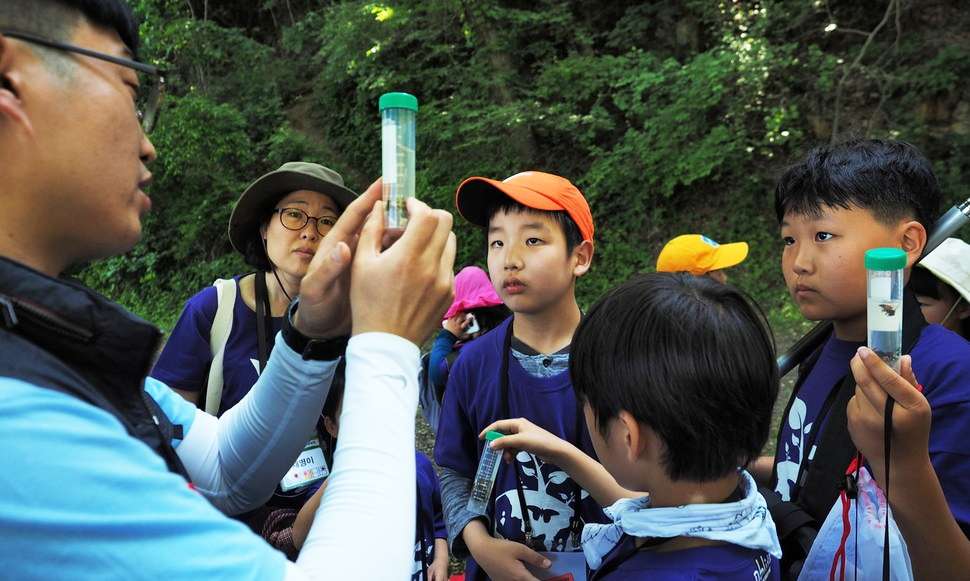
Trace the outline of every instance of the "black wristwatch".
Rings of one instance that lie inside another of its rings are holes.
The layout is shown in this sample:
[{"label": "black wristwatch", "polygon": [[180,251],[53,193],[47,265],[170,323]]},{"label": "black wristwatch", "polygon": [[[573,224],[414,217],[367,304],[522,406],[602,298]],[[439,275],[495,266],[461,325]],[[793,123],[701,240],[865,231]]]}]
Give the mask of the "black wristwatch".
[{"label": "black wristwatch", "polygon": [[345,336],[326,339],[314,339],[306,336],[293,327],[292,318],[299,305],[299,298],[296,298],[290,305],[284,318],[281,332],[284,342],[292,349],[301,355],[304,360],[311,360],[332,361],[342,357],[345,353],[349,338]]}]

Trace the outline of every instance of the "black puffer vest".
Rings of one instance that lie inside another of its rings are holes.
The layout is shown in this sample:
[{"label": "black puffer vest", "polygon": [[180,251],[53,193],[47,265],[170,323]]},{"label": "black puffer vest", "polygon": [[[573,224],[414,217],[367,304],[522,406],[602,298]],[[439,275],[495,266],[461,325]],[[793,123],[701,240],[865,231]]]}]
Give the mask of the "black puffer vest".
[{"label": "black puffer vest", "polygon": [[18,379],[44,389],[50,389],[67,394],[106,411],[119,420],[131,436],[145,443],[163,459],[170,471],[189,478],[171,443],[172,438],[182,439],[182,427],[173,425],[155,402],[144,390],[144,382],[161,336],[157,329],[82,285],[49,277],[16,262],[0,257],[0,376]]}]

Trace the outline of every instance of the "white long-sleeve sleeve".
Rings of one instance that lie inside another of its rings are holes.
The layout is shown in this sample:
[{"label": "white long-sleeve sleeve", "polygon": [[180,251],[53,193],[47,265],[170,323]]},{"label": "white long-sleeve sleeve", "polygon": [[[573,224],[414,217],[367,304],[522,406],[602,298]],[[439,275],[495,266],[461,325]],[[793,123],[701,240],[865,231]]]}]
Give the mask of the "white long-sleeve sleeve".
[{"label": "white long-sleeve sleeve", "polygon": [[[415,480],[414,429],[418,396],[419,350],[413,343],[397,336],[380,333],[368,333],[351,338],[347,351],[347,382],[340,422],[340,434],[332,473],[327,490],[296,564],[290,564],[287,579],[370,579],[393,580],[410,578],[413,556],[415,517]],[[380,551],[374,552],[374,538],[380,539]]]},{"label": "white long-sleeve sleeve", "polygon": [[270,358],[258,381],[242,400],[218,419],[197,409],[185,438],[177,448],[177,452],[199,492],[226,514],[238,514],[258,507],[269,499],[277,484],[295,460],[311,435],[328,393],[338,361],[305,361],[278,335]]}]

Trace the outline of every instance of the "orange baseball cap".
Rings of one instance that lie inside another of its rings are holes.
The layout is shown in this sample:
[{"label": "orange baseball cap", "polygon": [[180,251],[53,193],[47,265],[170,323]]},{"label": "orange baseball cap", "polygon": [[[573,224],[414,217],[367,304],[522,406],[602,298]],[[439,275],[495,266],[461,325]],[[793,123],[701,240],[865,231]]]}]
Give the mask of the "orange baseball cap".
[{"label": "orange baseball cap", "polygon": [[702,275],[708,272],[734,266],[744,261],[748,253],[748,244],[744,242],[731,243],[722,245],[707,237],[699,234],[689,234],[676,237],[667,243],[658,257],[656,268],[657,272],[688,272],[694,275]]},{"label": "orange baseball cap", "polygon": [[461,183],[456,193],[456,205],[459,212],[466,220],[478,226],[487,227],[486,210],[496,193],[500,193],[529,208],[544,211],[565,211],[576,224],[584,241],[592,241],[594,233],[593,219],[589,206],[581,191],[567,179],[556,175],[535,171],[522,172],[500,181],[479,177],[469,177]]}]

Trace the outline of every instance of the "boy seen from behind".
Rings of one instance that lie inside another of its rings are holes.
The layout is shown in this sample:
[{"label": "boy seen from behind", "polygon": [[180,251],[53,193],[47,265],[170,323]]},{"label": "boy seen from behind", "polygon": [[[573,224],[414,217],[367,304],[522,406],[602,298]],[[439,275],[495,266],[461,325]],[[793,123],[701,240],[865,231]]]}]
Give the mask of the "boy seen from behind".
[{"label": "boy seen from behind", "polygon": [[583,523],[603,519],[602,511],[588,494],[557,466],[524,452],[512,464],[500,467],[487,514],[478,516],[465,509],[483,446],[477,438],[481,430],[496,420],[522,416],[591,454],[592,446],[568,374],[570,342],[582,315],[575,297],[575,280],[589,270],[593,255],[593,219],[583,194],[565,178],[541,172],[524,172],[501,181],[470,177],[459,188],[455,199],[459,212],[471,222],[487,228],[487,260],[491,282],[514,316],[464,348],[449,376],[436,442],[435,461],[441,468],[442,499],[453,555],[470,557],[465,577],[471,581],[482,579],[532,578],[525,565],[547,568],[550,560],[542,552],[577,552]]},{"label": "boy seen from behind", "polygon": [[613,524],[587,525],[582,534],[583,548],[594,579],[650,580],[712,579],[741,581],[778,579],[778,559],[781,555],[775,528],[753,478],[742,467],[759,455],[770,431],[772,406],[779,391],[772,336],[762,313],[740,291],[707,278],[666,272],[639,276],[608,293],[593,307],[578,328],[572,344],[571,376],[601,465],[574,446],[523,419],[499,421],[485,429],[511,434],[493,441],[492,448],[529,451],[564,468],[604,506]]}]

